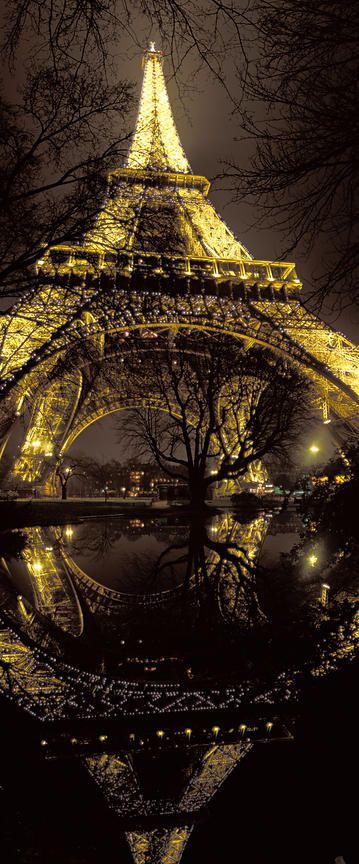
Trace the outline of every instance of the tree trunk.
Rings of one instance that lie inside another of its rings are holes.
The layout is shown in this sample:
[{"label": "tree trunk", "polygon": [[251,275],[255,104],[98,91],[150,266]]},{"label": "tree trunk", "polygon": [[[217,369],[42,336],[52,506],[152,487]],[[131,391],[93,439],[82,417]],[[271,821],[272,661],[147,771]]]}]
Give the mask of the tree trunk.
[{"label": "tree trunk", "polygon": [[205,500],[207,493],[207,485],[201,481],[197,482],[195,481],[190,484],[189,490],[190,498],[190,506],[193,511],[200,511],[206,508]]},{"label": "tree trunk", "polygon": [[63,500],[67,500],[67,484],[62,484],[61,491],[61,499]]}]

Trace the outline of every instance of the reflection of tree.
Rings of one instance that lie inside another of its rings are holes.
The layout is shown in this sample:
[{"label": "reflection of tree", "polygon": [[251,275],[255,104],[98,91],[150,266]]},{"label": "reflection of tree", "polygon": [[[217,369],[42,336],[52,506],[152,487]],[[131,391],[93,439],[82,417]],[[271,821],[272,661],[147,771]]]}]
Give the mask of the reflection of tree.
[{"label": "reflection of tree", "polygon": [[[264,517],[246,525],[242,525],[228,516],[221,520],[219,528],[201,521],[193,521],[185,526],[143,526],[146,535],[150,530],[163,547],[160,551],[138,550],[135,545],[130,553],[127,546],[125,562],[119,554],[119,574],[123,566],[130,575],[134,594],[163,594],[163,598],[174,588],[181,593],[183,603],[191,608],[206,609],[209,603],[216,615],[231,623],[238,621],[252,625],[261,618],[256,589],[256,555],[266,528]],[[71,556],[75,561],[77,556],[98,562],[115,547],[122,538],[134,539],[133,527],[130,520],[126,523],[108,522],[86,523],[71,541]],[[66,530],[61,528],[56,531],[59,544],[68,552]]]},{"label": "reflection of tree", "polygon": [[272,597],[279,593],[282,601],[274,606],[275,611],[291,609],[291,614],[299,615],[306,609],[308,592],[316,602],[321,595],[322,583],[328,584],[329,607],[334,614],[335,604],[350,600],[354,601],[358,596],[359,539],[357,504],[359,493],[359,448],[352,446],[339,453],[313,477],[313,486],[306,493],[300,504],[303,526],[300,540],[288,554],[281,556],[280,566],[267,572],[267,583],[270,579]]},{"label": "reflection of tree", "polygon": [[222,519],[217,520],[219,524],[215,522],[206,538],[206,546],[210,553],[207,559],[207,572],[212,582],[218,586],[218,601],[223,617],[229,622],[239,621],[251,625],[258,624],[264,617],[259,604],[257,593],[257,558],[262,541],[267,529],[267,523],[264,515],[243,525],[227,513]]},{"label": "reflection of tree", "polygon": [[[180,536],[184,526],[151,525],[151,529],[165,546],[158,555],[133,550],[131,567],[133,574],[133,593],[138,595],[155,594],[163,603],[170,602],[173,587],[176,592],[176,606],[169,610],[169,626],[172,627],[173,615],[182,617],[180,626],[187,630],[190,643],[190,627],[194,627],[196,632],[209,632],[214,628],[224,646],[227,638],[231,644],[244,636],[245,632],[257,634],[259,654],[264,643],[268,640],[268,667],[276,664],[283,653],[302,661],[314,655],[320,662],[322,637],[335,642],[340,627],[343,635],[338,644],[352,638],[351,623],[356,609],[341,596],[328,612],[320,606],[318,577],[303,581],[293,563],[290,567],[288,556],[281,559],[278,566],[272,570],[264,568],[257,560],[268,525],[268,517],[261,516],[245,524],[239,523],[233,515],[227,513],[210,523],[191,521],[184,537]],[[86,533],[76,540],[73,549],[101,557],[101,549],[113,548],[117,540],[125,534],[133,538],[133,529],[129,523],[121,526],[106,523],[96,525],[95,537],[91,537],[95,525],[86,525]]]},{"label": "reflection of tree", "polygon": [[[99,592],[93,623],[87,634],[89,654],[107,650],[116,659],[119,620],[129,633],[129,642],[139,636],[143,637],[147,657],[175,657],[190,667],[196,679],[211,679],[217,682],[245,680],[252,692],[257,689],[275,692],[280,675],[280,686],[288,683],[292,689],[297,686],[298,672],[314,671],[315,675],[324,675],[332,668],[353,656],[359,633],[359,621],[354,604],[342,598],[325,609],[313,598],[312,583],[299,583],[297,571],[289,571],[281,561],[275,575],[258,565],[258,553],[268,523],[263,516],[244,525],[227,513],[208,524],[193,521],[185,534],[182,526],[155,526],[165,547],[148,562],[147,554],[142,561],[135,556],[134,560],[141,588],[131,600],[130,607],[123,603],[105,608],[106,622],[104,627],[101,603],[106,592]],[[173,589],[172,576],[177,566],[184,569],[183,581]],[[68,553],[66,533],[57,531],[58,549]],[[26,633],[25,623],[14,606],[14,618],[21,633]],[[32,640],[46,647],[46,635],[32,631]],[[67,639],[62,636],[56,655],[66,651]],[[81,596],[85,594],[90,578],[81,585],[81,573],[78,580]],[[42,629],[51,634],[51,624],[42,621]],[[24,667],[19,675],[25,682],[27,673]],[[3,608],[8,619],[10,615],[8,602]],[[6,645],[0,658],[7,660]],[[113,523],[112,530],[119,531],[120,527]],[[84,536],[75,543],[85,544]],[[142,652],[136,645],[136,658]],[[45,530],[42,539],[47,546]],[[132,531],[128,522],[126,531]]]},{"label": "reflection of tree", "polygon": [[[168,583],[169,588],[178,583],[179,575],[177,570],[186,571],[184,582],[187,578],[188,558],[186,532],[183,539],[179,539],[179,526],[165,527],[151,523],[147,529],[144,524],[137,525],[138,520],[131,519],[127,521],[84,523],[69,539],[66,526],[56,529],[56,536],[59,546],[68,554],[67,545],[71,538],[71,558],[75,559],[79,556],[85,560],[99,562],[112,551],[116,551],[116,546],[124,537],[135,547],[129,551],[124,564],[119,553],[119,583],[121,580],[121,568],[129,567],[134,589],[137,584],[140,592],[157,592],[164,583]],[[148,535],[149,531],[156,541],[166,547],[158,553],[136,549],[135,542],[140,537]]]},{"label": "reflection of tree", "polygon": [[[94,522],[81,524],[81,528],[71,538],[71,551],[73,555],[77,555],[97,561],[101,560],[115,545],[121,538],[123,534],[123,528],[121,524],[111,523],[106,520],[100,523]],[[61,544],[66,543],[66,529],[61,527],[57,531],[57,535]]]},{"label": "reflection of tree", "polygon": [[[140,553],[136,551],[131,558],[131,566],[134,584],[138,584],[141,588],[147,592],[167,591],[177,584],[181,576],[187,568],[189,559],[187,543],[188,542],[184,541],[178,544],[172,544],[163,549],[156,557],[152,554],[144,552]],[[186,576],[183,581],[186,583]]]},{"label": "reflection of tree", "polygon": [[[71,540],[72,550],[86,557],[90,557],[94,555],[100,557],[108,551],[123,537],[133,540],[144,533],[149,533],[160,542],[164,542],[164,538],[171,541],[176,538],[180,529],[176,526],[162,528],[152,520],[148,526],[136,519],[110,521],[105,519],[100,521],[83,522],[80,529]],[[57,532],[63,541],[66,540],[65,533],[66,529],[59,525]]]},{"label": "reflection of tree", "polygon": [[27,542],[27,537],[23,532],[16,530],[18,531],[5,531],[0,533],[1,541],[0,554],[4,559],[15,558],[21,558]]}]

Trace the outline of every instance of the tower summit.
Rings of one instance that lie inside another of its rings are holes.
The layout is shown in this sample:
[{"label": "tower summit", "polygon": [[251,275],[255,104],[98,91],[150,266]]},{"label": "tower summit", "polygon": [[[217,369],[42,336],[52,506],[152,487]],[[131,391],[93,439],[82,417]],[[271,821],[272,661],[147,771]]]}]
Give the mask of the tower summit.
[{"label": "tower summit", "polygon": [[151,42],[143,60],[144,72],[136,126],[132,142],[125,165],[129,169],[152,171],[162,171],[187,174],[192,173],[190,166],[182,147],[176,128],[169,101],[162,68],[162,54],[155,49],[155,43]]},{"label": "tower summit", "polygon": [[221,218],[207,197],[210,185],[206,177],[194,175],[183,149],[175,124],[169,101],[163,71],[163,56],[152,41],[143,58],[143,79],[138,113],[133,137],[124,167],[114,170],[109,177],[109,196],[93,230],[88,233],[86,242],[103,249],[140,251],[144,253],[161,253],[171,256],[187,256],[199,258],[220,258],[250,260],[252,256],[236,238]]}]

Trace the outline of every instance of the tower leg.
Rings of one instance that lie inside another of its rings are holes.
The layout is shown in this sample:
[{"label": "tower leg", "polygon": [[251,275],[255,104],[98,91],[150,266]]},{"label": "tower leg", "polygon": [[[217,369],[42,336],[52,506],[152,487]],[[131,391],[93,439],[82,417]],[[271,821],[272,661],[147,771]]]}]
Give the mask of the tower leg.
[{"label": "tower leg", "polygon": [[62,443],[74,419],[81,395],[82,385],[82,376],[80,371],[71,370],[59,379],[53,381],[46,387],[36,399],[32,412],[30,421],[20,453],[15,462],[12,472],[12,481],[18,483],[35,484],[39,491],[49,494],[55,493],[53,480],[48,478],[52,475],[56,458],[60,452]]}]

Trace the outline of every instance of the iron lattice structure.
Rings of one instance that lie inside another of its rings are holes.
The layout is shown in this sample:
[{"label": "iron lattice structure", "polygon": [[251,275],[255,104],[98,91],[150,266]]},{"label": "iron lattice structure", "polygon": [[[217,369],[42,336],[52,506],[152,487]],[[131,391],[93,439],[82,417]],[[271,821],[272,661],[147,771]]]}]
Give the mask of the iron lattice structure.
[{"label": "iron lattice structure", "polygon": [[[20,414],[26,427],[21,449],[12,471],[18,480],[44,484],[50,459],[61,456],[88,425],[104,415],[133,404],[122,365],[129,339],[134,332],[149,345],[182,329],[227,333],[245,344],[260,344],[291,358],[315,382],[318,402],[324,421],[337,418],[350,431],[356,424],[359,399],[359,351],[341,334],[334,331],[309,312],[301,301],[301,285],[293,263],[256,260],[225,224],[208,199],[209,181],[193,173],[179,141],[166,90],[160,53],[151,45],[144,55],[144,75],[137,122],[126,165],[111,172],[101,209],[82,241],[46,249],[37,264],[37,284],[0,321],[0,456],[4,451]],[[34,585],[35,611],[28,610],[22,601],[1,600],[5,615],[0,635],[0,688],[45,723],[65,719],[71,721],[155,715],[163,720],[174,712],[185,719],[203,711],[240,711],[244,701],[251,701],[253,694],[243,685],[215,688],[173,684],[145,685],[83,672],[65,663],[43,621],[50,611],[56,625],[76,637],[82,633],[83,621],[76,588],[77,583],[91,608],[120,602],[78,573],[63,549],[58,555],[44,535],[35,530],[26,564]],[[208,800],[251,745],[235,742],[218,742],[194,755],[188,783],[170,814],[181,815],[181,824],[148,828],[137,826],[127,832],[135,863],[178,864],[190,831],[192,814]],[[162,804],[145,800],[138,789],[127,747],[116,752],[83,756],[84,762],[114,809],[125,816],[135,811],[139,820],[158,815]],[[275,691],[261,693],[260,702],[270,707],[295,695],[296,685],[292,675],[282,677]],[[228,573],[220,600],[225,611],[234,608],[233,591]],[[258,525],[248,540],[254,554],[265,526]],[[322,658],[325,669],[339,656],[337,645],[332,657]],[[156,394],[144,394],[144,402],[156,405]],[[111,385],[112,374],[116,374],[116,390]],[[41,557],[42,570],[35,565]]]},{"label": "iron lattice structure", "polygon": [[[32,483],[44,481],[44,463],[53,455],[63,454],[85,427],[102,416],[131,404],[128,388],[121,388],[126,379],[121,367],[132,332],[151,340],[180,329],[225,332],[248,344],[258,343],[290,357],[315,381],[318,405],[325,421],[337,418],[349,431],[356,423],[359,398],[359,351],[351,342],[307,311],[300,298],[301,284],[292,263],[256,260],[235,237],[208,200],[209,180],[192,172],[180,142],[166,92],[161,55],[152,47],[144,54],[144,74],[137,123],[125,167],[114,170],[109,176],[106,194],[98,216],[82,241],[45,250],[37,265],[38,281],[28,296],[21,299],[1,321],[1,410],[0,417],[3,451],[19,414],[26,418],[27,431],[14,470],[15,475]],[[110,386],[106,370],[116,363],[117,388]]]}]

